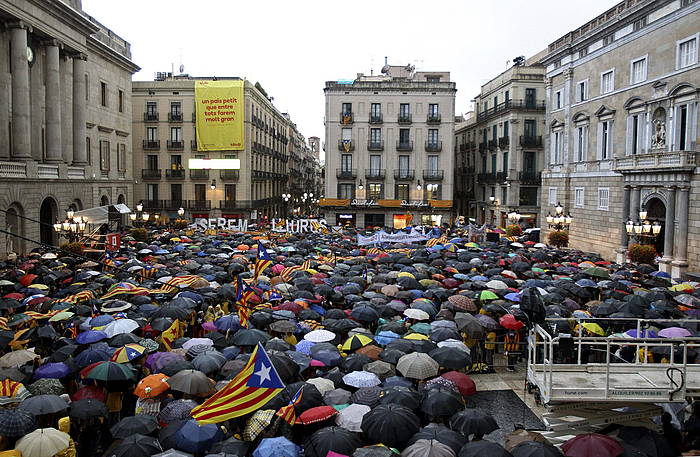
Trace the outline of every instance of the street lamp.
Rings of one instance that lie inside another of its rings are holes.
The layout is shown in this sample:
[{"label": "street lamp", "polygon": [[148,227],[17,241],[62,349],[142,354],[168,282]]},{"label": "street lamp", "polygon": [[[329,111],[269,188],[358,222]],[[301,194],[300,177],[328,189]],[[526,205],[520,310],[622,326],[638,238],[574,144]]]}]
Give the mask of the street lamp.
[{"label": "street lamp", "polygon": [[216,190],[216,181],[217,180],[213,179],[210,185],[210,189],[212,190]]},{"label": "street lamp", "polygon": [[513,210],[507,214],[508,219],[510,223],[515,225],[519,224],[519,222],[522,216],[518,212],[517,210]]},{"label": "street lamp", "polygon": [[142,200],[135,206],[136,212],[129,213],[129,217],[136,227],[139,221],[143,221],[144,226],[150,217],[150,213],[142,211],[144,208]]},{"label": "street lamp", "polygon": [[646,210],[642,209],[639,213],[639,219],[635,224],[630,217],[625,223],[625,230],[629,237],[637,238],[640,243],[644,244],[645,242],[652,243],[660,233],[662,227],[659,221],[650,222],[647,218],[648,214]]},{"label": "street lamp", "polygon": [[53,225],[54,230],[58,233],[63,235],[68,238],[71,243],[75,241],[86,231],[88,220],[86,217],[79,216],[75,217],[75,212],[73,208],[68,208],[66,211],[66,219],[61,222],[56,221]]},{"label": "street lamp", "polygon": [[547,213],[546,220],[550,228],[559,231],[564,230],[568,230],[574,218],[569,214],[565,215],[563,206],[559,202],[555,206],[555,214]]},{"label": "street lamp", "polygon": [[292,196],[290,193],[283,193],[282,196],[284,204],[284,214],[285,220],[288,216],[288,203]]}]

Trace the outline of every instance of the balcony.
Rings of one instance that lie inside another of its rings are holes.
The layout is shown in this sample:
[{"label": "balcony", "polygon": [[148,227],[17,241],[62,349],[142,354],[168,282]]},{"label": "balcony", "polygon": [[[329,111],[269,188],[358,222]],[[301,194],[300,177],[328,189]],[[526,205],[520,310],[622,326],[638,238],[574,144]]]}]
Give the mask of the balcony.
[{"label": "balcony", "polygon": [[343,140],[339,140],[338,143],[338,150],[342,152],[350,152],[355,150],[355,146],[353,141]]},{"label": "balcony", "polygon": [[193,180],[208,180],[210,175],[210,174],[209,170],[205,169],[192,169],[194,170],[190,170],[190,178]]},{"label": "balcony", "polygon": [[488,140],[487,147],[488,145],[488,150],[490,150],[492,151],[496,149],[497,142],[494,138],[493,140]]},{"label": "balcony", "polygon": [[158,140],[143,140],[143,149],[146,151],[155,151],[160,150],[160,141]]},{"label": "balcony", "polygon": [[423,170],[423,179],[426,181],[442,181],[444,178],[444,171],[442,170]]},{"label": "balcony", "polygon": [[528,148],[542,148],[542,136],[528,136],[520,135],[520,146]]},{"label": "balcony", "polygon": [[339,115],[339,120],[340,124],[344,125],[348,125],[353,124],[354,120],[354,117],[353,112],[349,112],[343,113],[342,111]]},{"label": "balcony", "polygon": [[458,146],[459,152],[466,152],[468,147],[468,145],[467,143],[466,143],[459,144],[459,148]]},{"label": "balcony", "polygon": [[[694,151],[675,151],[671,152],[665,152],[633,155],[614,159],[613,170],[623,173],[633,173],[648,172],[653,169],[655,171],[661,170],[666,171],[677,171],[686,172],[695,170],[697,163],[697,157],[698,153]],[[695,144],[691,143],[690,147],[694,148]]]},{"label": "balcony", "polygon": [[166,169],[166,174],[165,172],[166,179],[180,180],[184,180],[185,178],[185,170],[183,169]]},{"label": "balcony", "polygon": [[478,182],[483,183],[489,184],[498,183],[502,183],[506,181],[507,177],[507,173],[503,172],[498,172],[494,173],[478,173],[477,178]]},{"label": "balcony", "polygon": [[180,208],[187,208],[187,201],[180,199],[175,199],[173,200],[165,200],[161,201],[162,203],[162,209],[175,210],[179,209]]},{"label": "balcony", "polygon": [[162,170],[160,169],[142,169],[142,179],[147,180],[160,180],[162,175]]},{"label": "balcony", "polygon": [[542,179],[541,177],[542,173],[533,171],[520,171],[518,177],[521,184],[537,184],[537,185],[541,184]]},{"label": "balcony", "polygon": [[441,115],[436,113],[432,113],[427,115],[427,119],[426,120],[427,124],[433,125],[440,124],[441,122]]},{"label": "balcony", "polygon": [[485,142],[480,142],[478,146],[478,151],[484,153],[482,152],[486,152],[488,148],[487,147],[487,143]]},{"label": "balcony", "polygon": [[367,146],[368,151],[383,151],[384,149],[384,141],[382,140],[375,141],[369,140]]},{"label": "balcony", "polygon": [[394,179],[397,181],[410,181],[414,179],[415,175],[415,170],[401,169],[395,169],[394,172]]},{"label": "balcony", "polygon": [[497,105],[477,114],[477,122],[484,121],[493,117],[511,110],[530,111],[545,111],[545,102],[528,99],[525,100],[507,100]]},{"label": "balcony", "polygon": [[425,151],[428,152],[441,152],[442,150],[442,141],[426,141],[425,146]]},{"label": "balcony", "polygon": [[220,178],[225,181],[228,181],[239,180],[240,170],[221,170],[220,173]]},{"label": "balcony", "polygon": [[413,142],[411,141],[397,141],[396,148],[397,151],[409,152],[413,150]]},{"label": "balcony", "polygon": [[209,200],[189,200],[187,203],[187,208],[191,210],[207,210],[211,209],[211,201]]},{"label": "balcony", "polygon": [[178,123],[183,122],[183,115],[180,111],[179,113],[173,112],[169,112],[168,115],[168,121],[174,123]]},{"label": "balcony", "polygon": [[406,125],[412,123],[412,118],[411,114],[407,114],[406,113],[402,114],[399,114],[398,118],[397,120],[398,124]]},{"label": "balcony", "polygon": [[142,200],[143,208],[147,210],[150,210],[163,209],[163,201],[156,199],[154,200]]},{"label": "balcony", "polygon": [[184,141],[182,140],[167,140],[167,149],[170,151],[183,151],[184,149]]},{"label": "balcony", "polygon": [[382,124],[383,122],[383,117],[381,113],[370,113],[369,116],[369,123],[372,124]]},{"label": "balcony", "polygon": [[355,169],[336,169],[336,178],[341,179],[355,179],[357,175],[357,170]]},{"label": "balcony", "polygon": [[197,151],[197,143],[196,139],[192,139],[194,140],[191,140],[191,150],[193,151]]},{"label": "balcony", "polygon": [[368,179],[384,179],[385,177],[385,169],[365,169],[365,178]]},{"label": "balcony", "polygon": [[499,137],[498,142],[498,146],[502,149],[508,147],[509,143],[509,136],[502,136],[504,137]]},{"label": "balcony", "polygon": [[158,122],[159,120],[159,113],[157,112],[145,112],[144,115],[144,122]]}]

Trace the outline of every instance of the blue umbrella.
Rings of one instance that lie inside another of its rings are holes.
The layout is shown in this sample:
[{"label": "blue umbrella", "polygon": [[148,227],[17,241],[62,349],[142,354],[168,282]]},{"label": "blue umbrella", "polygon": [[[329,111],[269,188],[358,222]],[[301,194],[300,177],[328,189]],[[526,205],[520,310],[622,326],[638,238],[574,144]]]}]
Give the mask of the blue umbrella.
[{"label": "blue umbrella", "polygon": [[105,326],[115,320],[114,319],[113,317],[109,315],[100,315],[95,317],[90,320],[90,326],[94,328],[95,327],[100,327]]},{"label": "blue umbrella", "polygon": [[406,387],[413,387],[413,382],[406,378],[399,376],[393,376],[386,379],[382,384],[383,387],[399,386]]},{"label": "blue umbrella", "polygon": [[665,278],[667,279],[671,279],[671,275],[669,273],[661,271],[657,271],[650,273],[650,276],[657,277]]},{"label": "blue umbrella", "polygon": [[314,342],[307,340],[303,339],[298,343],[297,343],[295,347],[296,351],[301,353],[303,354],[310,355],[311,353],[311,349],[315,344]]},{"label": "blue umbrella", "polygon": [[379,344],[384,346],[397,339],[401,336],[394,332],[390,331],[380,331],[375,338],[375,341]]},{"label": "blue umbrella", "polygon": [[109,359],[111,354],[107,351],[102,348],[98,347],[93,347],[91,346],[77,355],[74,359],[75,363],[81,368],[87,367],[89,365],[101,361],[105,361]]},{"label": "blue umbrella", "polygon": [[590,279],[586,278],[576,281],[578,282],[574,283],[580,287],[597,287],[598,285],[596,282]]},{"label": "blue umbrella", "polygon": [[520,302],[520,297],[519,293],[509,293],[504,296],[505,299],[511,301],[516,302]]},{"label": "blue umbrella", "polygon": [[485,276],[481,275],[476,275],[472,277],[471,280],[476,281],[486,281],[490,280]]},{"label": "blue umbrella", "polygon": [[182,291],[177,294],[176,297],[184,297],[189,298],[195,301],[195,302],[199,304],[203,303],[203,298],[200,294],[190,291]]},{"label": "blue umbrella", "polygon": [[658,338],[658,336],[655,331],[642,329],[640,333],[635,329],[630,329],[625,332],[625,334],[633,338]]},{"label": "blue umbrella", "polygon": [[309,310],[310,309],[317,312],[318,313],[323,316],[326,312],[326,310],[322,307],[319,305],[313,304],[309,306]]},{"label": "blue umbrella", "polygon": [[299,446],[298,446],[284,437],[276,437],[274,438],[264,438],[253,453],[253,457],[298,457],[299,453]]},{"label": "blue umbrella", "polygon": [[215,442],[221,441],[224,437],[223,433],[216,424],[205,424],[201,425],[193,419],[186,422],[178,431],[176,435],[176,448],[187,452],[196,453],[203,453],[209,450]]},{"label": "blue umbrella", "polygon": [[59,379],[64,377],[70,374],[71,370],[69,366],[62,362],[57,362],[55,363],[47,363],[38,367],[34,373],[34,379],[50,378],[54,378]]},{"label": "blue umbrella", "polygon": [[75,341],[79,344],[88,344],[103,340],[108,338],[108,336],[105,332],[99,331],[91,330],[89,331],[83,332],[78,335]]},{"label": "blue umbrella", "polygon": [[215,321],[215,326],[216,324],[217,329],[224,331],[235,331],[241,328],[240,323],[238,316],[233,314],[229,314],[222,317]]},{"label": "blue umbrella", "polygon": [[321,362],[327,366],[335,366],[339,365],[342,361],[342,356],[337,352],[329,350],[321,350],[316,352],[316,353],[312,355],[313,359],[317,360]]}]

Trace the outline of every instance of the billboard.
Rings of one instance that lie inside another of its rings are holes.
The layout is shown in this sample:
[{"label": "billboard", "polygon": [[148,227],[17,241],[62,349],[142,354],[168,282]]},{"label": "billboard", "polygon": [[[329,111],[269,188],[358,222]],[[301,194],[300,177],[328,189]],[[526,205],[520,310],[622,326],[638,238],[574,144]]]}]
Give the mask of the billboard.
[{"label": "billboard", "polygon": [[195,84],[196,129],[197,151],[244,150],[244,80],[236,80],[214,81],[210,80],[197,80]]},{"label": "billboard", "polygon": [[240,159],[208,159],[210,158],[198,159],[190,158],[188,162],[189,169],[203,169],[226,170],[240,170]]}]

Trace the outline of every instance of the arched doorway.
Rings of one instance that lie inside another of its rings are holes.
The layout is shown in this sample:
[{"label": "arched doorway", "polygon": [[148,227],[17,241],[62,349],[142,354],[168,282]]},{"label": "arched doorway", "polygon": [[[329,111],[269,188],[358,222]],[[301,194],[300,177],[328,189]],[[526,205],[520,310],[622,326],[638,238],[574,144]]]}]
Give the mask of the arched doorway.
[{"label": "arched doorway", "polygon": [[46,197],[43,201],[40,207],[40,241],[45,244],[55,245],[57,240],[57,236],[53,228],[53,224],[58,220],[58,206],[55,200],[51,197]]},{"label": "arched doorway", "polygon": [[117,203],[120,204],[125,204],[126,202],[124,194],[119,194],[118,196]]},{"label": "arched doorway", "polygon": [[101,198],[100,203],[101,206],[105,206],[109,205],[109,198],[105,195],[104,194]]},{"label": "arched doorway", "polygon": [[665,216],[666,212],[666,207],[663,201],[657,197],[653,197],[647,201],[645,208],[647,212],[647,219],[652,222],[657,221],[662,225],[661,230],[659,234],[656,238],[653,243],[658,254],[663,255],[666,226]]}]

